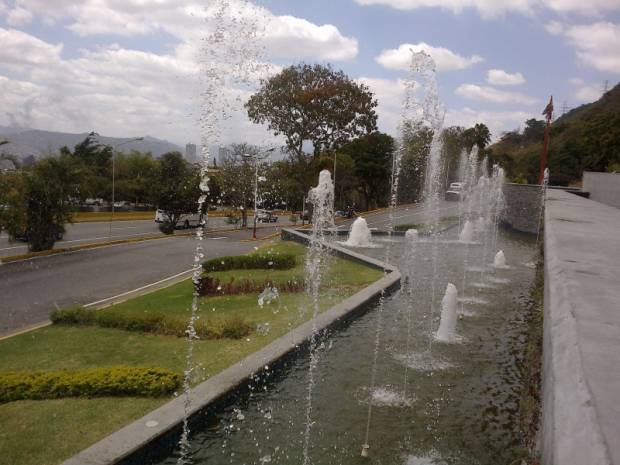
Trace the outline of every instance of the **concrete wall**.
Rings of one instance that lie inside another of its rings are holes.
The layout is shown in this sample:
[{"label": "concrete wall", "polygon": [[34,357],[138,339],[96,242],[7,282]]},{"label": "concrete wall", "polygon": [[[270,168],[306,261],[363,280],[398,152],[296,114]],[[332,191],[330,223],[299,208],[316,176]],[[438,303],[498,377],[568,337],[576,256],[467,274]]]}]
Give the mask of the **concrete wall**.
[{"label": "concrete wall", "polygon": [[620,465],[620,235],[620,210],[559,190],[548,190],[545,206],[545,270],[542,409],[542,452],[544,465]]},{"label": "concrete wall", "polygon": [[503,190],[506,203],[506,208],[502,219],[504,223],[516,230],[533,234],[537,234],[541,220],[542,196],[542,190],[540,185],[506,183]]},{"label": "concrete wall", "polygon": [[608,205],[618,208],[620,208],[620,173],[609,173],[589,172],[585,171],[583,174],[583,190],[590,192],[590,199]]}]

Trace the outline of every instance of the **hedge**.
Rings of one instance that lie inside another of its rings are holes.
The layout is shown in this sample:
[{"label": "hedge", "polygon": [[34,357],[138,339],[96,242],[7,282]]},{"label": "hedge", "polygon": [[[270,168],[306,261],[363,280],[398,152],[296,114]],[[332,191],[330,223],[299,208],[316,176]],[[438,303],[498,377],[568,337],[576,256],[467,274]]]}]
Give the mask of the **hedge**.
[{"label": "hedge", "polygon": [[[127,315],[112,309],[104,310],[90,310],[79,306],[56,310],[49,316],[53,324],[73,326],[97,326],[124,330],[129,331],[181,337],[186,336],[187,324],[180,320],[168,318],[162,315],[145,315],[141,316]],[[233,316],[219,320],[198,320],[195,324],[196,333],[199,338],[208,339],[219,339],[223,338],[240,339],[252,333],[252,325],[242,318],[237,316]]]},{"label": "hedge", "polygon": [[249,279],[242,279],[236,280],[233,276],[228,283],[223,283],[217,278],[204,274],[199,279],[195,287],[200,297],[209,296],[235,295],[261,292],[268,287],[276,287],[280,293],[296,293],[303,292],[305,288],[305,284],[303,279],[298,280],[296,279],[278,282],[268,279],[257,281]]},{"label": "hedge", "polygon": [[236,256],[227,256],[208,260],[203,263],[203,268],[206,272],[225,271],[236,269],[290,269],[295,267],[296,263],[296,259],[294,254],[286,253],[281,253],[277,254],[255,254]]},{"label": "hedge", "polygon": [[69,397],[135,396],[148,397],[155,397],[168,395],[181,385],[181,376],[168,370],[157,368],[150,368],[117,366],[77,371],[32,372],[10,372],[0,373],[0,403],[22,400],[31,400],[54,399]]}]

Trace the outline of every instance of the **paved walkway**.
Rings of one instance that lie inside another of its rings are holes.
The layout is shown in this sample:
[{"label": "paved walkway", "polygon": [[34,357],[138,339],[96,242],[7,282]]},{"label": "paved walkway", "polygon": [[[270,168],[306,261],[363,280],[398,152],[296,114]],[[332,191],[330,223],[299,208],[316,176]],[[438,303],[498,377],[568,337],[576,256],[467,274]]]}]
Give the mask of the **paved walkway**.
[{"label": "paved walkway", "polygon": [[543,463],[547,465],[601,465],[620,464],[620,210],[559,190],[549,190],[547,195],[545,221],[545,310],[543,388]]}]

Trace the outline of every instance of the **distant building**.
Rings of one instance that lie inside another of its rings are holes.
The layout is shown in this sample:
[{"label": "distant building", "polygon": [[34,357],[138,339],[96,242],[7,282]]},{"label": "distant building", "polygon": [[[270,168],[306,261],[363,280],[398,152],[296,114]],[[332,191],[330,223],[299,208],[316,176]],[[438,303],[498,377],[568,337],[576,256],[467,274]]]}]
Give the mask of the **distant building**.
[{"label": "distant building", "polygon": [[198,161],[197,158],[197,150],[196,145],[192,143],[187,143],[185,149],[185,156],[187,160],[191,163],[194,163]]}]

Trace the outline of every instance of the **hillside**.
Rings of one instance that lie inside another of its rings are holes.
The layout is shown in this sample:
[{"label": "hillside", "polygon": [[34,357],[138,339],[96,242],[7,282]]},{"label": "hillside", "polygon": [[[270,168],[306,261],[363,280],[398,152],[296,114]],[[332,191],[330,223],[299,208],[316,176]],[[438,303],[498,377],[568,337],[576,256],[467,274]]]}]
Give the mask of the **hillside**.
[{"label": "hillside", "polygon": [[[11,154],[23,158],[31,155],[37,158],[50,154],[57,153],[60,148],[65,145],[71,148],[86,138],[87,133],[76,134],[27,129],[18,129],[0,126],[0,136],[4,139],[10,140],[8,144],[0,146],[0,153]],[[143,152],[151,152],[155,157],[170,151],[179,151],[184,154],[184,149],[168,141],[147,136],[141,141],[130,142],[119,147],[119,151],[128,152],[135,150]],[[102,144],[114,146],[130,139],[132,138],[119,138],[102,136],[98,138]]]},{"label": "hillside", "polygon": [[[552,123],[548,163],[552,184],[565,185],[580,180],[584,171],[620,171],[620,83],[595,102],[583,105],[572,110],[556,120]],[[539,166],[539,159],[542,148],[544,125],[541,121],[528,120],[523,133],[510,132],[505,134],[500,141],[488,148],[491,157],[505,167],[510,179],[519,182],[537,182]]]}]

